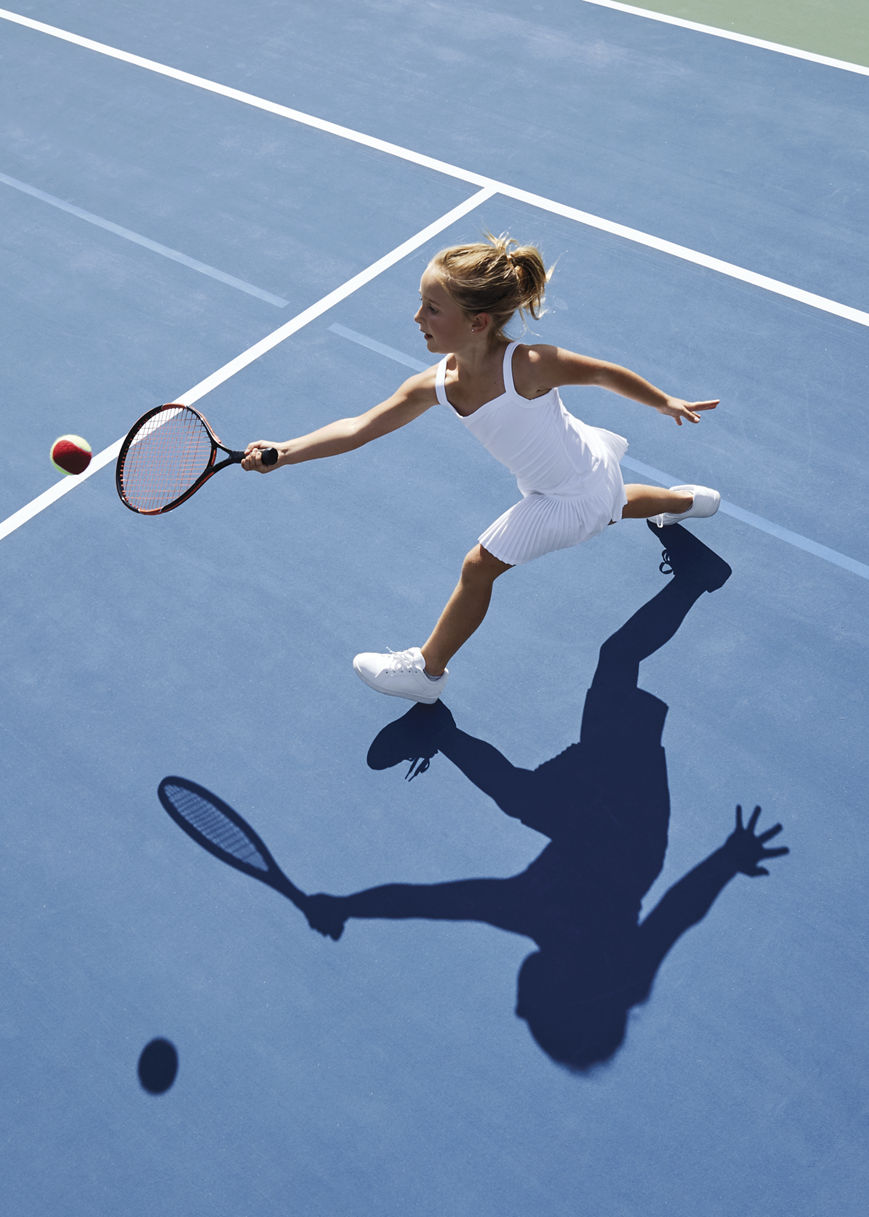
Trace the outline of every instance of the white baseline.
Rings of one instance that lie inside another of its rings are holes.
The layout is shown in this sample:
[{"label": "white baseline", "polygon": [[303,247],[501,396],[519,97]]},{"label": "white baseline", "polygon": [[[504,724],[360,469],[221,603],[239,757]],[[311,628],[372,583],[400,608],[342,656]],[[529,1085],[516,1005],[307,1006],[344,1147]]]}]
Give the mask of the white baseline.
[{"label": "white baseline", "polygon": [[225,85],[0,8],[0,18],[125,63],[298,123],[479,187],[484,187],[514,200],[655,250],[869,328],[869,312],[852,307],[681,245],[615,222],[415,151]]},{"label": "white baseline", "polygon": [[596,6],[674,26],[703,34],[808,61],[822,66],[869,76],[869,67],[832,57],[710,25],[613,0],[583,0]]}]

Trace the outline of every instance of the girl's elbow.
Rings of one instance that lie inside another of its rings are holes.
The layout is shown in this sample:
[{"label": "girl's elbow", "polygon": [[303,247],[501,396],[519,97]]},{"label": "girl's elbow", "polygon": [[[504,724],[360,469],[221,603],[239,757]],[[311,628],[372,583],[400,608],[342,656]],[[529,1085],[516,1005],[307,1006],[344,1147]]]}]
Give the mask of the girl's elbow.
[{"label": "girl's elbow", "polygon": [[345,429],[345,440],[348,450],[354,450],[363,446],[375,437],[369,423],[362,416],[360,417],[346,420]]}]

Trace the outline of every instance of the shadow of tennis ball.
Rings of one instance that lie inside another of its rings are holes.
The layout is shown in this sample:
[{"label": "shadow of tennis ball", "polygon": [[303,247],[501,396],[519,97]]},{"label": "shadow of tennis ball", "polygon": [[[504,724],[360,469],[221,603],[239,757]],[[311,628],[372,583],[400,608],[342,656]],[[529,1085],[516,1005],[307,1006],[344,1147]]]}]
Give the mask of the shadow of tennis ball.
[{"label": "shadow of tennis ball", "polygon": [[155,1038],[146,1045],[140,1056],[138,1064],[138,1076],[143,1089],[150,1094],[162,1094],[169,1090],[175,1080],[178,1069],[178,1054],[174,1045],[164,1038]]}]

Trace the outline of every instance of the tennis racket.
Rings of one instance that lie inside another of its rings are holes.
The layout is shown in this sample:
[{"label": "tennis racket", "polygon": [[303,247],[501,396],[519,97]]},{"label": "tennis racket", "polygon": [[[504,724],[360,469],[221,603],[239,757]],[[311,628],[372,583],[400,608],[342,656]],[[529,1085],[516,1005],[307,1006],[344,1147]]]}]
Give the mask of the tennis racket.
[{"label": "tennis racket", "polygon": [[[116,464],[116,487],[122,503],[136,513],[152,515],[168,512],[185,501],[218,471],[230,465],[240,463],[245,453],[224,447],[202,414],[190,406],[171,403],[151,409],[138,420],[124,439]],[[266,465],[275,464],[279,455],[275,448],[262,451],[262,462]],[[219,451],[227,455],[218,461]]]},{"label": "tennis racket", "polygon": [[212,855],[245,874],[261,881],[288,898],[301,911],[306,912],[307,897],[281,871],[262,840],[240,815],[218,797],[193,781],[175,776],[162,779],[158,789],[158,796],[164,808],[176,824],[189,836]]}]

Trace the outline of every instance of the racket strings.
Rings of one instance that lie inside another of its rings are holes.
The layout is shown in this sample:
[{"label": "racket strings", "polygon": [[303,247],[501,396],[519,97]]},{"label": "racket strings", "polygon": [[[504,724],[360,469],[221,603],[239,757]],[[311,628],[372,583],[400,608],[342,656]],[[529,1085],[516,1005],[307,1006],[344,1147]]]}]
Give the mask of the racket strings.
[{"label": "racket strings", "polygon": [[260,851],[239,826],[227,817],[220,809],[191,790],[178,786],[173,786],[167,791],[174,809],[190,828],[217,853],[265,873],[270,869],[268,863]]},{"label": "racket strings", "polygon": [[195,412],[185,407],[169,410],[163,410],[147,418],[131,438],[119,467],[119,482],[124,498],[134,507],[142,511],[157,511],[186,494],[209,468],[213,455],[212,441],[206,426]]}]

